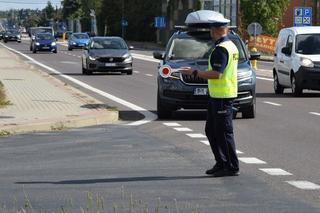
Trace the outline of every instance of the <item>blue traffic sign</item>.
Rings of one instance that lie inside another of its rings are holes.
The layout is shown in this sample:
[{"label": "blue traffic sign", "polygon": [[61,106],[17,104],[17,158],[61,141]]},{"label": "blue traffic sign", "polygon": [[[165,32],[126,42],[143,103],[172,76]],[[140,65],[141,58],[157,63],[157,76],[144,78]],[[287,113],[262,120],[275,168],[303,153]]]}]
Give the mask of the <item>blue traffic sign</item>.
[{"label": "blue traffic sign", "polygon": [[310,7],[295,7],[294,10],[294,15],[293,20],[294,26],[311,26],[312,24],[312,8]]},{"label": "blue traffic sign", "polygon": [[128,21],[126,20],[122,20],[121,23],[122,28],[123,27],[127,27],[128,25]]},{"label": "blue traffic sign", "polygon": [[166,17],[160,16],[159,17],[155,17],[155,27],[158,28],[165,28],[166,27],[165,18]]}]

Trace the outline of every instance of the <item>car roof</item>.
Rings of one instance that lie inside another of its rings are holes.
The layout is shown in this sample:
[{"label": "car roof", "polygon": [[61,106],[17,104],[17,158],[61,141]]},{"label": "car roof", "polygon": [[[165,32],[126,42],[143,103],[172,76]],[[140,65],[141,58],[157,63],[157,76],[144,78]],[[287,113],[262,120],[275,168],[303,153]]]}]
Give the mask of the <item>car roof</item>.
[{"label": "car roof", "polygon": [[298,27],[284,28],[290,30],[294,32],[294,34],[319,34],[320,32],[320,26],[301,26],[303,27]]},{"label": "car roof", "polygon": [[95,36],[97,37],[93,37],[93,39],[123,39],[121,37],[115,36]]}]

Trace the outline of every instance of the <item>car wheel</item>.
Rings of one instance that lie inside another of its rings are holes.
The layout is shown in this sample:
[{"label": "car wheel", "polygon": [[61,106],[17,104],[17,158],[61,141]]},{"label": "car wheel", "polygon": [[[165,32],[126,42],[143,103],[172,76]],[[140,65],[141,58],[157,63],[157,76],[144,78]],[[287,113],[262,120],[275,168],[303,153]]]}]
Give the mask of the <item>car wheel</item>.
[{"label": "car wheel", "polygon": [[18,43],[21,43],[21,41],[18,41]]},{"label": "car wheel", "polygon": [[284,87],[279,84],[279,81],[277,73],[275,71],[273,78],[274,76],[274,83],[273,81],[274,85],[274,88],[275,94],[283,94],[284,90]]},{"label": "car wheel", "polygon": [[82,68],[82,74],[85,75],[91,75],[92,73],[93,72],[86,69],[83,67]]},{"label": "car wheel", "polygon": [[56,50],[54,50],[53,53],[57,54],[58,51]]},{"label": "car wheel", "polygon": [[157,114],[159,119],[167,119],[171,117],[172,115],[172,110],[164,106],[164,104],[163,104],[159,94],[158,92],[157,99]]},{"label": "car wheel", "polygon": [[4,43],[7,43],[7,40],[4,40]]},{"label": "car wheel", "polygon": [[255,118],[256,116],[256,103],[254,100],[254,102],[251,106],[247,108],[242,110],[242,118]]},{"label": "car wheel", "polygon": [[35,49],[33,49],[33,53],[36,53],[38,51]]},{"label": "car wheel", "polygon": [[293,95],[297,97],[300,96],[301,96],[302,92],[302,89],[298,84],[294,75],[294,73],[291,78],[291,86]]},{"label": "car wheel", "polygon": [[128,70],[127,73],[127,75],[132,75],[132,70]]},{"label": "car wheel", "polygon": [[68,47],[68,50],[70,51],[74,50],[70,47]]}]

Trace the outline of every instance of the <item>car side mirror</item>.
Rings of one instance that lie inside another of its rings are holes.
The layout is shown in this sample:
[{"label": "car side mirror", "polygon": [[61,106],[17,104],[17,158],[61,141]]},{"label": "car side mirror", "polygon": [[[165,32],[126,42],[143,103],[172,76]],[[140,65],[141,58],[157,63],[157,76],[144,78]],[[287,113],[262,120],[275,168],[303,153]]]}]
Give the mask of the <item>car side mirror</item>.
[{"label": "car side mirror", "polygon": [[164,58],[164,52],[162,51],[155,51],[157,52],[153,52],[153,57],[156,59],[163,60]]},{"label": "car side mirror", "polygon": [[281,50],[282,53],[286,55],[291,55],[291,52],[289,47],[283,47]]},{"label": "car side mirror", "polygon": [[259,52],[251,52],[250,55],[250,60],[259,60],[261,56],[261,53]]}]

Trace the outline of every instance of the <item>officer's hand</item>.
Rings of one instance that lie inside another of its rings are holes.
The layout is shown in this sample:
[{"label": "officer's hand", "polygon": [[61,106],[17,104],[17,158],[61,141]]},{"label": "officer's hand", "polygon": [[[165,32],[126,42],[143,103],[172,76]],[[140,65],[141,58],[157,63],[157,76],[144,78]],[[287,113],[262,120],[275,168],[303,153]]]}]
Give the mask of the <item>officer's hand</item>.
[{"label": "officer's hand", "polygon": [[191,67],[181,67],[177,70],[183,74],[191,75],[193,71]]}]

